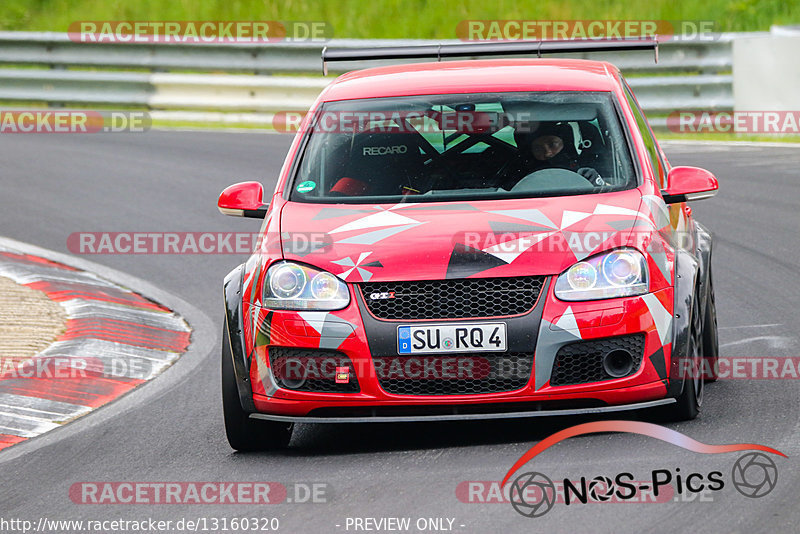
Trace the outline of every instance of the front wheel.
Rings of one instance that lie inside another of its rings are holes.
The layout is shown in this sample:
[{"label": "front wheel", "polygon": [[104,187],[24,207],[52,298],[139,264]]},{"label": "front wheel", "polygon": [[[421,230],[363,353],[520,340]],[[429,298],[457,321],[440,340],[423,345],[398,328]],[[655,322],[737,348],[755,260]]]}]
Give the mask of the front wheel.
[{"label": "front wheel", "polygon": [[703,402],[705,380],[703,374],[704,355],[703,330],[704,315],[699,308],[697,295],[695,297],[691,312],[691,318],[687,352],[687,361],[679,362],[679,371],[684,382],[683,391],[677,399],[677,405],[672,408],[672,419],[677,421],[692,420],[698,416]]},{"label": "front wheel", "polygon": [[249,418],[249,414],[242,409],[235,377],[231,353],[229,333],[223,325],[222,342],[222,362],[221,366],[223,411],[225,427],[228,442],[233,449],[244,452],[271,450],[285,448],[291,439],[293,424],[269,421],[254,420]]}]

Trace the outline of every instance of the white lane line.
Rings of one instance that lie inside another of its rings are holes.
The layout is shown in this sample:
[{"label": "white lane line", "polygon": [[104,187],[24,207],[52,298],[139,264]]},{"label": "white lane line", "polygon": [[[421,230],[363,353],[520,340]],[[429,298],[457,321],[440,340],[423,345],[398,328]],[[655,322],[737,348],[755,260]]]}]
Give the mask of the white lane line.
[{"label": "white lane line", "polygon": [[747,344],[758,341],[766,341],[770,348],[786,348],[792,346],[793,338],[782,336],[753,336],[755,337],[746,338],[741,340],[724,343],[719,345],[720,348]]},{"label": "white lane line", "polygon": [[772,323],[770,324],[760,324],[750,325],[734,326],[730,326],[718,327],[718,330],[734,329],[757,328],[767,328],[772,327],[783,326],[783,323]]},{"label": "white lane line", "polygon": [[[97,374],[105,378],[117,379],[122,378],[129,378],[143,380],[149,380],[161,373],[171,365],[172,361],[163,361],[126,356],[122,357],[112,354],[99,354],[89,357],[82,355],[78,356],[72,355],[68,357],[71,366],[69,369],[59,368],[59,372],[78,378],[90,378]],[[179,354],[175,354],[176,360]]]},{"label": "white lane line", "polygon": [[31,438],[60,426],[58,423],[36,421],[5,416],[0,415],[0,434],[7,434],[27,438]]},{"label": "white lane line", "polygon": [[55,342],[36,356],[40,358],[64,357],[81,358],[117,356],[117,357],[141,359],[157,362],[171,362],[179,357],[179,353],[169,351],[146,348],[106,340],[91,338],[78,338]]},{"label": "white lane line", "polygon": [[[139,347],[118,342],[92,338],[77,338],[55,342],[31,359],[35,363],[38,359],[54,360],[52,367],[57,368],[63,373],[68,372],[76,376],[84,376],[89,373],[100,373],[103,377],[118,378],[124,377],[145,380],[150,380],[168,368],[180,357],[179,353],[168,351]],[[59,363],[59,359],[65,360]]]},{"label": "white lane line", "polygon": [[35,397],[5,393],[0,393],[0,433],[9,434],[27,438],[33,437],[58,427],[64,422],[85,414],[91,411],[90,407]]},{"label": "white lane line", "polygon": [[105,318],[131,322],[163,329],[181,332],[189,332],[190,328],[183,319],[170,312],[144,309],[113,303],[76,298],[59,302],[66,311],[69,318],[73,319],[80,318]]},{"label": "white lane line", "polygon": [[32,423],[53,423],[64,418],[62,417],[44,417],[33,415],[26,413],[20,413],[13,409],[7,409],[0,406],[0,421],[9,421],[15,419],[20,419]]},{"label": "white lane line", "polygon": [[29,396],[6,393],[0,393],[0,403],[7,405],[29,409],[47,413],[53,413],[67,416],[88,408],[84,406],[75,404]]},{"label": "white lane line", "polygon": [[749,147],[760,148],[764,147],[771,148],[785,148],[796,149],[800,147],[800,143],[788,142],[764,142],[742,141],[724,141],[702,140],[674,140],[665,140],[660,142],[661,145],[666,146],[673,145],[677,146],[684,145],[688,147],[704,146],[713,147]]},{"label": "white lane line", "polygon": [[67,414],[38,410],[17,406],[0,403],[0,413],[7,413],[24,416],[29,416],[34,419],[53,420],[60,420],[72,414]]},{"label": "white lane line", "polygon": [[62,268],[32,265],[18,262],[0,257],[0,274],[12,279],[18,283],[23,284],[27,284],[44,281],[51,282],[65,282],[82,284],[117,289],[124,291],[125,289],[100,279],[92,274],[67,270]]}]

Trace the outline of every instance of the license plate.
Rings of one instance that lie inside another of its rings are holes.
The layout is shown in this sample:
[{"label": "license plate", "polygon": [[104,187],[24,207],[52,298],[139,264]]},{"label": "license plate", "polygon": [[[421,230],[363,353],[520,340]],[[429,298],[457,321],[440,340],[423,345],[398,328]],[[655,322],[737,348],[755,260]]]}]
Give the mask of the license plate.
[{"label": "license plate", "polygon": [[448,324],[426,325],[406,325],[398,327],[398,354],[455,352],[473,352],[506,351],[506,323],[492,323],[490,324]]}]

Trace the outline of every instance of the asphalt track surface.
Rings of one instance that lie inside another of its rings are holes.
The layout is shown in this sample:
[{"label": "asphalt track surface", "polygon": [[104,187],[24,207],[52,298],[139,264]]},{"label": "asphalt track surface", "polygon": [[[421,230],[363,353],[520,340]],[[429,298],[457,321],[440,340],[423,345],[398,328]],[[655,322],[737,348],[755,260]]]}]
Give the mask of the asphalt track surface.
[{"label": "asphalt track surface", "polygon": [[[558,504],[542,518],[528,519],[516,513],[509,504],[469,504],[458,501],[455,490],[460,481],[499,481],[514,462],[537,441],[586,418],[536,419],[513,421],[361,425],[303,425],[296,428],[290,449],[283,453],[241,454],[231,451],[224,437],[219,389],[219,334],[222,315],[221,280],[244,257],[228,255],[104,255],[85,258],[145,280],[204,312],[212,319],[213,331],[195,365],[181,362],[135,393],[72,424],[0,455],[0,516],[7,519],[171,519],[209,517],[279,517],[281,532],[345,532],[347,517],[411,517],[432,517],[454,518],[453,532],[789,532],[800,526],[800,424],[800,380],[722,380],[709,386],[701,418],[669,427],[709,444],[752,442],[775,447],[789,458],[774,457],[779,481],[773,492],[759,500],[743,497],[731,485],[731,469],[739,453],[701,455],[648,437],[628,434],[598,434],[570,439],[550,449],[518,472],[539,471],[553,479],[610,476],[626,471],[645,481],[656,468],[703,473],[723,471],[727,487],[702,499],[678,498],[679,502],[569,505]],[[230,183],[258,178],[271,190],[291,139],[287,136],[245,133],[151,132],[145,134],[4,136],[0,142],[3,235],[64,253],[72,231],[258,231],[259,221],[221,216],[214,207],[218,193]],[[714,269],[722,351],[727,356],[796,356],[800,326],[798,313],[800,249],[800,148],[711,146],[698,144],[668,144],[664,147],[672,164],[705,166],[719,177],[722,188],[715,199],[692,205],[699,219],[715,233]],[[68,496],[70,485],[83,481],[233,481],[322,482],[330,485],[326,504],[234,505],[77,505]]]}]

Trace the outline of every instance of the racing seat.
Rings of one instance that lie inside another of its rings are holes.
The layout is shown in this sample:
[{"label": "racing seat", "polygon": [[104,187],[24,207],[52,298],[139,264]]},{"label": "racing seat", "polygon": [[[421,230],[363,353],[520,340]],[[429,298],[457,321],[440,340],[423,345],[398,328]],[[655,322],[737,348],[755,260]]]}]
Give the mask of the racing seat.
[{"label": "racing seat", "polygon": [[330,190],[330,194],[352,196],[368,195],[373,196],[400,195],[406,187],[414,188],[423,170],[423,157],[419,135],[415,133],[405,133],[397,127],[370,130],[356,134],[351,146],[348,159],[341,177],[335,181]]}]

